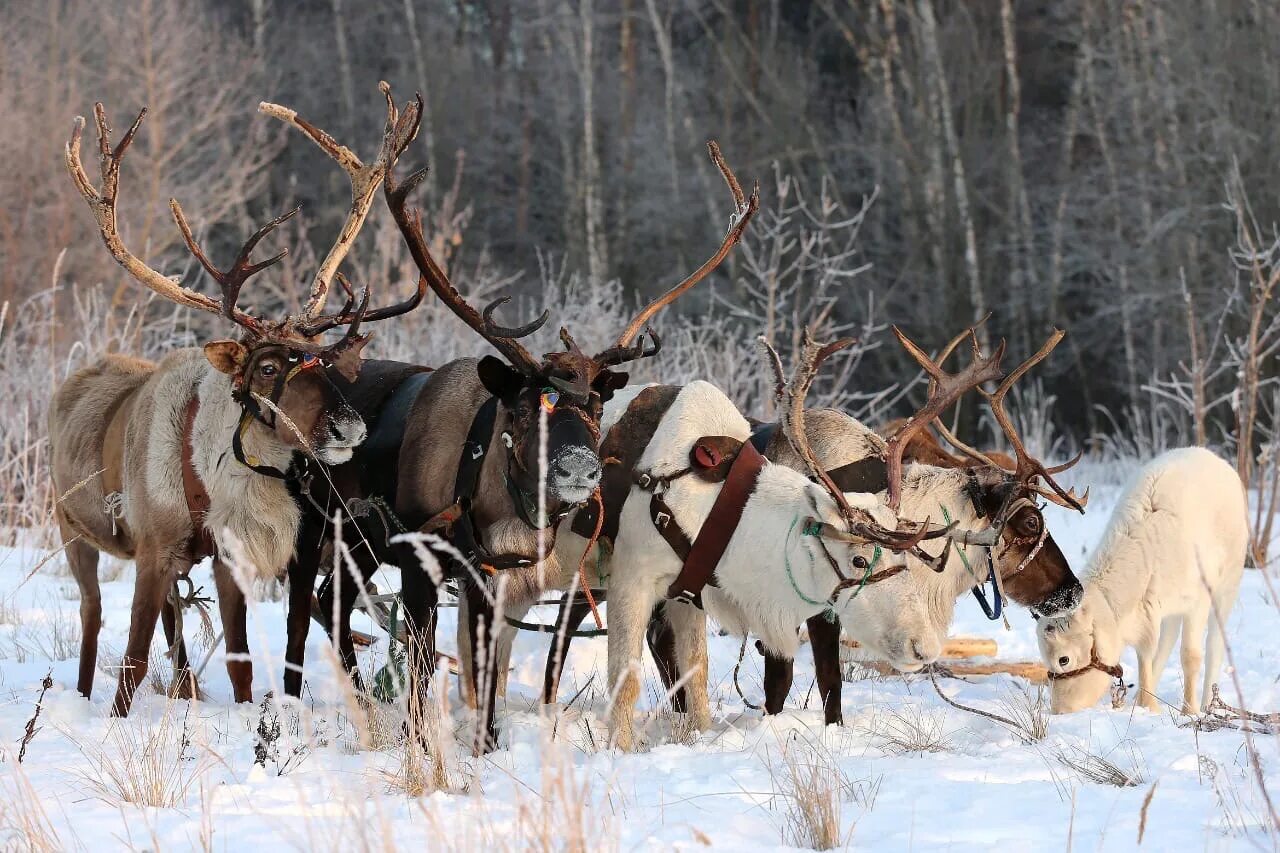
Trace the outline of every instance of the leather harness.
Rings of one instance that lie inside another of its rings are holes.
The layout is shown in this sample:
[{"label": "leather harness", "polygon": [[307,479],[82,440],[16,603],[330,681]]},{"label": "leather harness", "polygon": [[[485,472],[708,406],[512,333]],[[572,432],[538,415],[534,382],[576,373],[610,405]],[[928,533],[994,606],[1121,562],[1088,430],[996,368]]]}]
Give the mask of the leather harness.
[{"label": "leather harness", "polygon": [[1060,673],[1049,671],[1047,674],[1050,681],[1068,680],[1079,676],[1091,670],[1096,670],[1111,676],[1123,686],[1123,670],[1119,663],[1113,665],[1105,664],[1098,658],[1095,644],[1090,650],[1090,661],[1084,666],[1074,670]]}]

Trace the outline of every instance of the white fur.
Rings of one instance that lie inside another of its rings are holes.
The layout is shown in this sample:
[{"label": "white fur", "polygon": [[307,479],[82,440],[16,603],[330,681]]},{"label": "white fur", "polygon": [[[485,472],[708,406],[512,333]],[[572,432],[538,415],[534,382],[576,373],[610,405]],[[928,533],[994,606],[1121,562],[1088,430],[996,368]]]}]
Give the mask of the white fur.
[{"label": "white fur", "polygon": [[[771,650],[793,654],[797,645],[796,626],[822,610],[838,579],[812,537],[801,535],[804,518],[815,515],[838,526],[839,514],[832,498],[796,470],[780,465],[767,465],[762,474],[716,572],[718,588],[704,590],[704,602],[717,620],[742,632],[756,633]],[[609,574],[609,681],[615,692],[610,726],[615,743],[624,750],[634,747],[633,712],[639,689],[638,673],[649,615],[680,572],[681,562],[655,528],[649,516],[649,494],[635,487],[623,506]],[[751,427],[724,394],[708,383],[698,381],[681,388],[636,467],[659,476],[686,469],[691,449],[699,438],[714,434],[747,440]],[[692,538],[698,534],[722,487],[688,475],[675,480],[664,496],[678,523]],[[698,728],[709,726],[704,666],[700,672],[684,672],[691,717]],[[562,526],[557,546],[562,567],[576,567],[584,543]],[[847,576],[856,572],[851,563],[856,554],[872,559],[872,547],[826,543]],[[869,496],[849,495],[851,501],[877,513],[883,523],[890,523],[893,515]],[[606,409],[606,425],[616,423],[620,413],[635,395],[616,396]],[[680,638],[693,631],[706,635],[702,619],[682,611]],[[886,554],[877,568],[887,568],[900,558]],[[699,656],[692,647],[681,655],[695,662]],[[785,574],[789,564],[799,594]]]},{"label": "white fur", "polygon": [[[193,395],[199,395],[200,402],[192,432],[193,464],[212,502],[204,525],[211,531],[220,554],[228,554],[229,535],[250,564],[244,567],[260,578],[276,578],[284,572],[293,553],[301,513],[282,481],[255,473],[235,459],[230,446],[242,412],[231,396],[230,378],[211,368],[200,349],[176,357],[174,366],[157,377],[162,386],[156,390],[146,471],[148,500],[178,516],[188,513],[181,471],[181,447],[185,408]],[[293,452],[256,421],[244,438],[245,453],[258,457],[263,463],[285,470]],[[131,527],[142,530],[147,520],[133,517],[134,504],[126,506]]]},{"label": "white fur", "polygon": [[[1134,646],[1139,660],[1139,704],[1158,710],[1154,689],[1181,629],[1181,658],[1184,680],[1183,712],[1192,713],[1206,701],[1220,669],[1224,646],[1222,627],[1236,600],[1248,543],[1247,507],[1239,478],[1232,467],[1204,448],[1187,448],[1167,452],[1146,465],[1126,490],[1083,579],[1085,590],[1081,608],[1072,616],[1040,620],[1036,632],[1045,664],[1054,672],[1072,671],[1088,664],[1092,647],[1104,664],[1117,664],[1124,647]],[[1096,704],[1111,681],[1105,673],[1093,670],[1076,677],[1055,681],[1052,692],[1053,712],[1066,713]],[[1195,680],[1204,659],[1203,689],[1197,698]]]}]

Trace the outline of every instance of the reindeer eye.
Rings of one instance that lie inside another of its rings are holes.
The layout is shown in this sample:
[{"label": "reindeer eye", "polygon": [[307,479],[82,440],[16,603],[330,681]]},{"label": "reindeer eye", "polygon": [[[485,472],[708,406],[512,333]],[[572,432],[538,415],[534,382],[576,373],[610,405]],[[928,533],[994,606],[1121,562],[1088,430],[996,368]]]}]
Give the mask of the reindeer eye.
[{"label": "reindeer eye", "polygon": [[861,555],[856,555],[852,561],[853,566],[858,569],[866,569],[869,565],[867,559]]},{"label": "reindeer eye", "polygon": [[1054,633],[1056,629],[1054,625],[1048,623],[1045,627],[1045,633],[1050,634]]},{"label": "reindeer eye", "polygon": [[554,412],[559,400],[560,395],[558,391],[553,388],[543,388],[540,398],[540,405],[543,410],[549,414]]},{"label": "reindeer eye", "polygon": [[272,363],[265,363],[260,366],[259,371],[262,376],[269,377],[276,375],[278,372],[278,367]]}]

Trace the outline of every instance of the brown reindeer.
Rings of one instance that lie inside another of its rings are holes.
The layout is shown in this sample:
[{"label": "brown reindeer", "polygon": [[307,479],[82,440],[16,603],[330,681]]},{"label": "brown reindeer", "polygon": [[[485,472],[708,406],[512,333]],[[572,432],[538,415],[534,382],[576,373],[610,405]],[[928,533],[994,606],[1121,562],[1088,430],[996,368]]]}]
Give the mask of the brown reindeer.
[{"label": "brown reindeer", "polygon": [[[297,453],[330,465],[345,462],[367,434],[364,424],[333,386],[330,371],[354,380],[368,336],[359,334],[361,322],[403,314],[421,301],[424,287],[402,304],[370,311],[368,288],[336,314],[322,314],[328,288],[357,234],[393,154],[408,143],[408,129],[417,123],[417,104],[400,116],[387,92],[387,120],[379,155],[367,166],[345,147],[338,161],[351,177],[353,201],[344,229],[317,270],[304,311],[274,322],[248,314],[235,304],[249,278],[278,262],[286,252],[256,263],[250,257],[258,242],[298,210],[272,220],[247,239],[229,269],[216,268],[197,244],[176,200],[170,206],[189,250],[222,289],[219,300],[205,296],[154,270],[129,251],[119,233],[116,210],[121,163],[146,113],[145,108],[113,149],[103,105],[95,105],[102,183],[99,189],[90,182],[79,157],[84,120],[78,118],[65,154],[68,170],[94,215],[104,241],[115,260],[143,285],[176,304],[221,315],[242,328],[240,340],[214,340],[197,349],[178,350],[156,363],[114,354],[74,374],[55,393],[49,416],[55,487],[67,496],[56,508],[71,570],[81,590],[82,637],[78,689],[87,698],[92,690],[101,617],[97,564],[99,552],[136,560],[137,572],[127,645],[112,713],[127,715],[136,686],[145,677],[156,620],[164,607],[164,625],[181,684],[192,690],[174,606],[165,606],[166,595],[200,557],[211,556],[226,637],[228,671],[237,703],[251,700],[252,671],[248,656],[243,593],[227,562],[259,577],[275,577],[285,570],[294,548],[300,514],[284,482]],[[348,327],[340,341],[326,346],[319,335],[340,325]]]},{"label": "brown reindeer", "polygon": [[[699,269],[639,312],[610,347],[592,356],[581,349],[566,329],[559,331],[565,350],[535,357],[518,341],[544,324],[548,313],[519,328],[501,327],[492,316],[502,299],[478,312],[460,295],[431,254],[419,214],[407,207],[407,196],[425,177],[424,169],[398,183],[389,172],[385,186],[386,200],[421,273],[440,300],[495,348],[504,358],[458,359],[419,379],[405,405],[393,507],[401,525],[412,531],[444,532],[467,559],[465,565],[454,559],[448,569],[461,579],[463,679],[480,685],[477,750],[494,747],[493,598],[480,568],[493,571],[535,563],[550,553],[557,523],[573,508],[592,498],[600,481],[599,422],[603,405],[628,378],[617,366],[657,354],[660,338],[646,325],[655,315],[715,269],[737,242],[758,207],[758,190],[747,199],[713,142],[709,150],[735,197],[734,219],[719,248]],[[425,691],[434,665],[434,631],[439,577],[431,578],[413,548],[401,546],[396,561],[402,570],[411,690]]]}]

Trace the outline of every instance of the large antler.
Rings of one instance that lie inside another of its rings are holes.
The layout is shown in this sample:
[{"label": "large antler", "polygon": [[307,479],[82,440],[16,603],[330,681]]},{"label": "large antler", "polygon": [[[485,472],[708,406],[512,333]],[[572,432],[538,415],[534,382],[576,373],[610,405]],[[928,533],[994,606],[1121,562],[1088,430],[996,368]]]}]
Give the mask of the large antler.
[{"label": "large antler", "polygon": [[[1039,350],[1010,373],[993,392],[980,391],[987,400],[993,415],[1013,448],[1016,459],[1015,470],[1005,472],[1012,474],[1016,480],[1057,505],[1083,512],[1089,496],[1088,490],[1082,495],[1076,495],[1074,488],[1065,490],[1053,479],[1053,475],[1066,471],[1081,460],[1083,452],[1064,464],[1046,468],[1041,462],[1030,455],[1004,406],[1005,397],[1014,384],[1034,366],[1044,360],[1065,336],[1065,331],[1056,328]],[[939,422],[939,433],[959,451],[982,463],[1005,471],[987,455],[962,442]],[[950,347],[939,360],[943,362],[950,351]],[[1044,485],[1040,486],[1033,482],[1038,478]]]},{"label": "large antler", "polygon": [[[534,332],[546,322],[550,312],[544,310],[541,316],[529,324],[513,329],[503,327],[491,321],[493,311],[508,300],[505,296],[489,304],[482,313],[475,310],[456,289],[432,255],[423,232],[420,211],[407,208],[407,198],[425,178],[428,170],[424,167],[412,173],[401,182],[394,178],[394,169],[399,156],[404,151],[402,146],[394,152],[387,166],[384,188],[386,202],[408,246],[412,257],[424,281],[444,304],[473,329],[483,337],[515,367],[530,375],[539,372],[541,365],[516,339]],[[421,96],[416,95],[419,111],[422,103]]]},{"label": "large antler", "polygon": [[234,307],[239,291],[249,277],[284,258],[287,249],[267,260],[256,264],[250,263],[249,256],[259,241],[280,224],[296,213],[296,209],[267,223],[245,242],[231,269],[225,274],[215,269],[194,243],[175,200],[170,202],[188,245],[202,265],[212,273],[223,288],[223,296],[220,301],[182,286],[178,280],[161,274],[131,253],[120,237],[116,207],[118,197],[121,164],[147,112],[144,107],[115,148],[110,145],[110,130],[103,103],[94,104],[102,182],[100,190],[93,185],[85,171],[80,155],[82,135],[85,123],[83,117],[76,117],[71,137],[65,148],[65,161],[73,182],[90,207],[105,245],[118,263],[136,280],[164,298],[184,306],[225,316],[247,329],[260,333],[266,322]]},{"label": "large antler", "polygon": [[888,505],[897,511],[901,500],[903,453],[911,438],[954,404],[965,392],[985,382],[999,380],[1002,374],[999,363],[1005,351],[1005,342],[1001,341],[993,355],[984,359],[979,350],[976,335],[972,327],[955,338],[946,350],[947,354],[966,336],[972,338],[973,360],[965,369],[956,374],[948,374],[941,366],[946,356],[935,361],[903,334],[896,325],[891,329],[900,343],[931,378],[927,401],[887,442],[885,454],[888,484]]},{"label": "large antler", "polygon": [[[825,488],[837,505],[851,535],[847,540],[881,544],[895,551],[911,550],[923,539],[944,535],[948,529],[930,530],[927,520],[914,530],[902,531],[885,528],[865,513],[851,506],[843,493],[820,464],[809,443],[805,422],[805,400],[820,367],[827,358],[853,344],[856,340],[849,338],[818,346],[807,327],[802,334],[801,351],[794,374],[784,392],[786,404],[782,415],[782,431],[811,476]],[[770,343],[762,337],[759,341],[770,364],[780,365],[780,358]]]},{"label": "large antler", "polygon": [[378,85],[386,100],[387,116],[381,146],[373,161],[366,164],[350,149],[335,140],[331,135],[297,115],[296,111],[278,104],[263,101],[259,105],[259,111],[294,127],[310,139],[348,174],[351,186],[351,207],[337,238],[315,273],[309,297],[298,320],[303,324],[320,325],[332,318],[320,318],[331,283],[338,269],[349,252],[372,206],[374,195],[394,160],[416,135],[420,121],[421,99],[410,103],[403,117],[399,116],[388,84],[384,81]]},{"label": "large antler", "polygon": [[[730,218],[729,228],[717,251],[689,276],[643,308],[630,322],[613,345],[596,356],[594,360],[603,367],[651,356],[657,353],[661,344],[657,335],[646,324],[659,312],[701,281],[721,264],[732,248],[741,238],[749,222],[759,208],[759,187],[757,182],[750,197],[746,197],[736,177],[725,161],[716,142],[708,141],[707,146],[710,157],[719,170],[734,198],[735,209]],[[647,349],[643,343],[646,334],[653,343]],[[633,344],[638,334],[641,338]]]}]

